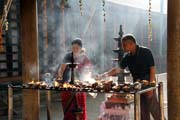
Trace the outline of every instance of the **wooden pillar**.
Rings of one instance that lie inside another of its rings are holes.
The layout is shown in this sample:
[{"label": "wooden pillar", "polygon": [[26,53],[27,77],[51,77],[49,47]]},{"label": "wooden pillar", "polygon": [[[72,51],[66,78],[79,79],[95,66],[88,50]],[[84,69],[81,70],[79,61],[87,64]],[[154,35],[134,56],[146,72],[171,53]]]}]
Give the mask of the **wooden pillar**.
[{"label": "wooden pillar", "polygon": [[168,48],[168,52],[167,50],[168,58],[168,67],[167,65],[168,79],[168,116],[169,120],[179,120],[180,112],[180,12],[179,8],[180,4],[180,0],[168,0],[168,44],[167,42]]},{"label": "wooden pillar", "polygon": [[[33,78],[35,81],[39,81],[39,71],[38,44],[38,37],[37,16],[37,1],[35,0],[21,0],[20,5],[21,13],[21,28],[22,56],[22,77],[23,83],[27,83],[31,81],[32,81]],[[39,100],[39,91],[31,90],[23,90],[23,120],[39,120],[39,105],[40,107]]]}]

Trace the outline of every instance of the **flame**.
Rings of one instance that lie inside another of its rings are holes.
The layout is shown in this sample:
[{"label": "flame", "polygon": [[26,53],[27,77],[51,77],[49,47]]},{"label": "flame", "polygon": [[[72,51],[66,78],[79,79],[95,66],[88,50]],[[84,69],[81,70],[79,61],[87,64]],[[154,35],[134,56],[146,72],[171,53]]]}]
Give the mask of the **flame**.
[{"label": "flame", "polygon": [[83,80],[93,84],[94,83],[96,82],[95,79],[94,80],[91,76],[91,72],[86,73],[88,74],[84,74],[83,79]]},{"label": "flame", "polygon": [[68,83],[64,83],[63,86],[63,88],[75,88],[75,86]]},{"label": "flame", "polygon": [[60,86],[59,85],[59,84],[56,80],[54,83],[55,88],[56,87]]},{"label": "flame", "polygon": [[63,86],[63,88],[68,88],[68,83],[64,83]]},{"label": "flame", "polygon": [[29,81],[29,84],[34,84],[35,83],[33,79],[30,83]]},{"label": "flame", "polygon": [[41,85],[46,85],[45,81],[44,83],[43,81]]},{"label": "flame", "polygon": [[41,84],[41,82],[37,81],[39,82],[36,82],[37,85]]}]

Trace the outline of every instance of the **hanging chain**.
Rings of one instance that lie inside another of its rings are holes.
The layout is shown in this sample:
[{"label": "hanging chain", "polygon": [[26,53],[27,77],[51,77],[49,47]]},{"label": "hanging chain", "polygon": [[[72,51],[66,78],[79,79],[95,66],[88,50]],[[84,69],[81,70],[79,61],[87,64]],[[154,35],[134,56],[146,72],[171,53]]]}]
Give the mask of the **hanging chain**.
[{"label": "hanging chain", "polygon": [[148,17],[148,40],[151,41],[152,41],[152,2],[151,4],[152,0],[149,0],[149,4]]},{"label": "hanging chain", "polygon": [[2,30],[1,24],[0,26],[0,52],[2,52],[4,50],[3,45]]},{"label": "hanging chain", "polygon": [[[4,21],[5,25],[5,29],[7,32],[8,28],[8,19],[7,21],[8,9],[6,4],[4,7],[4,11],[5,15],[4,13],[5,17]],[[3,27],[3,26],[2,25],[2,27]]]},{"label": "hanging chain", "polygon": [[0,19],[1,26],[3,29],[4,25],[5,25],[6,28],[4,29],[8,30],[8,25],[7,16],[11,5],[13,0],[7,0],[4,6],[3,13],[2,12],[2,17]]},{"label": "hanging chain", "polygon": [[5,29],[7,32],[8,28],[8,23],[9,25],[7,18],[8,13],[13,0],[7,0],[4,6],[3,12],[1,17],[0,18],[0,52],[4,51],[3,42],[2,33],[3,35],[3,28],[5,25]]},{"label": "hanging chain", "polygon": [[106,15],[105,6],[105,0],[102,0],[103,13],[104,21],[105,23],[106,19]]},{"label": "hanging chain", "polygon": [[49,44],[48,38],[48,34],[47,30],[48,32],[47,28],[48,30],[47,26],[48,22],[47,24],[47,0],[44,0],[43,3],[43,30],[45,45],[45,49],[49,48],[48,47],[48,42]]},{"label": "hanging chain", "polygon": [[83,12],[82,8],[83,10],[82,0],[79,0],[80,13],[82,17],[83,14]]},{"label": "hanging chain", "polygon": [[5,5],[4,8],[4,15],[1,19],[1,21],[0,25],[1,23],[0,28],[0,52],[3,52],[4,51],[3,42],[3,38],[2,36],[3,32],[2,34],[3,30],[3,25],[5,25],[5,29],[7,32],[8,28],[8,23],[7,19],[8,11],[7,5]]}]

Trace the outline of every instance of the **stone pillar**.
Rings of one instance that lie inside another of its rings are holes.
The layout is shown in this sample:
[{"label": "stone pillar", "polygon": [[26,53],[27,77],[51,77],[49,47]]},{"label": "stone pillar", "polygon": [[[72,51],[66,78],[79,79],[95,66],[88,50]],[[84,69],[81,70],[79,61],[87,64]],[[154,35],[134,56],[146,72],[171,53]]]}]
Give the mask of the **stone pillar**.
[{"label": "stone pillar", "polygon": [[[22,79],[23,83],[27,83],[33,80],[32,79],[36,80],[34,81],[39,81],[39,65],[38,46],[38,37],[37,16],[37,1],[35,0],[21,0],[20,3],[20,11],[21,19],[20,17],[21,23],[20,21],[21,27],[21,35],[22,59]],[[40,107],[39,100],[39,91],[31,90],[23,90],[23,120],[39,120],[39,105]]]},{"label": "stone pillar", "polygon": [[179,120],[180,118],[180,12],[179,8],[180,4],[180,0],[168,0],[168,41],[167,46],[168,44],[167,55],[167,69],[168,77],[167,75],[168,85],[168,116],[169,120]]}]

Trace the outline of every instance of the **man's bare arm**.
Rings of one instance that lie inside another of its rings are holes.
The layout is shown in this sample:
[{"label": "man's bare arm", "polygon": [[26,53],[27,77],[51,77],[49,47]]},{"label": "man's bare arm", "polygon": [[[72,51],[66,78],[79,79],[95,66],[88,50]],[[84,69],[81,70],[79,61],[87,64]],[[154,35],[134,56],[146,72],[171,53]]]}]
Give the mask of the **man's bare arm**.
[{"label": "man's bare arm", "polygon": [[155,81],[156,83],[155,73],[156,75],[156,70],[155,66],[151,66],[150,69],[150,82],[154,82]]},{"label": "man's bare arm", "polygon": [[122,70],[121,68],[117,67],[118,68],[114,68],[110,70],[109,71],[102,74],[101,73],[101,77],[105,77],[108,76],[106,77],[111,76],[115,76],[119,74]]},{"label": "man's bare arm", "polygon": [[[155,82],[156,84],[156,78],[155,77],[156,71],[155,66],[151,66],[150,69],[150,82]],[[154,92],[152,91],[150,91],[146,93],[147,97],[151,98],[153,96]]]}]

